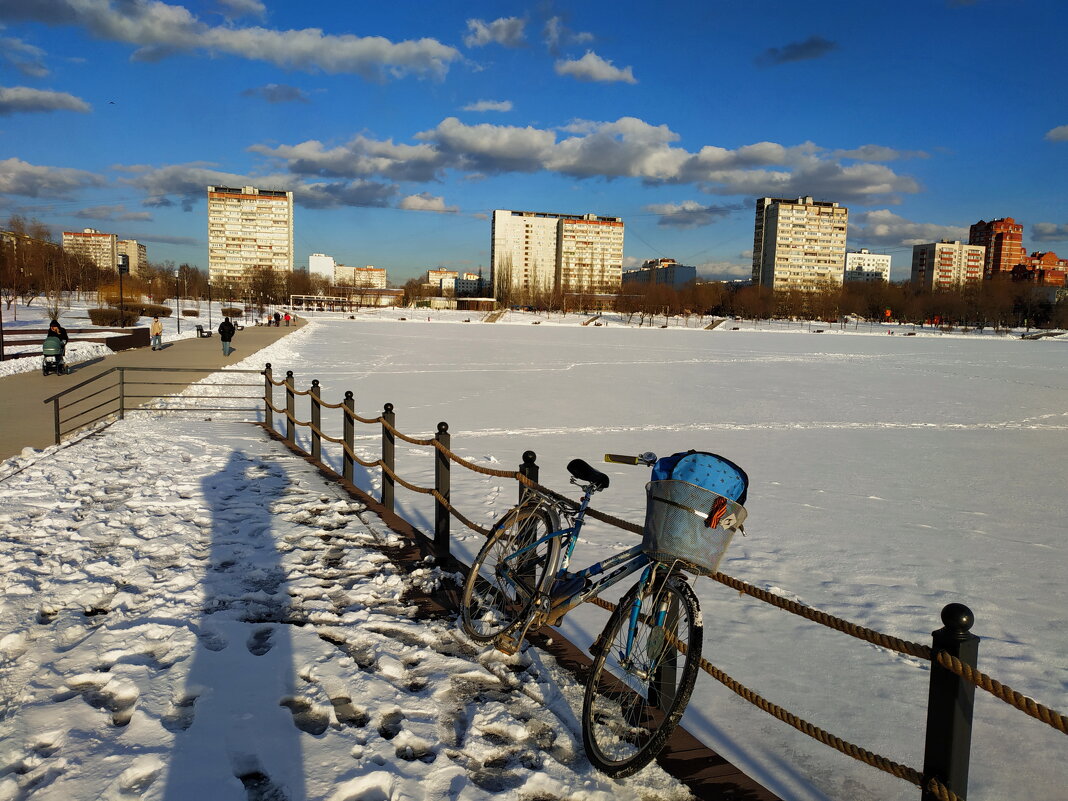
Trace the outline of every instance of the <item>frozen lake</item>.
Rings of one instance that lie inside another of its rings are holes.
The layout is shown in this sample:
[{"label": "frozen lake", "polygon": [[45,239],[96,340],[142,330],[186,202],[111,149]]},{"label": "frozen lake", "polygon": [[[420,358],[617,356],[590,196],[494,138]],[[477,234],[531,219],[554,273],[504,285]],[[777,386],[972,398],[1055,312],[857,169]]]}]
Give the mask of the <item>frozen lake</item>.
[{"label": "frozen lake", "polygon": [[[672,329],[541,324],[513,315],[518,324],[478,325],[442,320],[322,319],[281,343],[270,354],[277,376],[293,368],[299,389],[319,378],[325,400],[335,402],[352,389],[358,414],[374,417],[386,402],[395,404],[398,429],[412,436],[430,437],[439,421],[448,421],[455,452],[484,465],[515,470],[525,449],[537,452],[542,484],[567,491],[566,463],[577,456],[597,465],[605,452],[705,450],[722,453],[750,474],[747,537],[736,539],[721,567],[725,573],[887,634],[929,645],[943,605],[962,601],[975,612],[982,671],[1049,706],[1063,710],[1068,689],[1068,548],[1064,538],[1065,454],[1068,450],[1068,345],[1065,341],[824,333]],[[711,580],[695,582],[705,616],[705,658],[771,701],[853,743],[917,769],[921,767],[928,672],[922,663],[868,645],[741,596]],[[731,760],[787,798],[913,799],[918,790],[816,743],[736,697],[708,676],[700,677],[684,724]],[[978,690],[969,799],[1061,799],[1068,782],[1065,736]],[[453,469],[453,502],[467,515],[488,525],[515,500],[516,485]],[[596,508],[639,523],[643,517],[645,470],[602,464],[614,484],[593,502]],[[579,564],[631,543],[625,533],[598,524],[588,528],[575,556]],[[410,482],[433,484],[429,451],[398,443],[397,470]],[[590,608],[571,613],[563,631],[581,645],[603,625],[604,612]],[[434,514],[424,498],[398,488],[399,510],[428,531]],[[379,430],[358,426],[358,446],[365,459],[378,458]],[[457,550],[471,554],[481,539],[453,522]],[[378,477],[362,475],[357,481],[378,493]]]}]

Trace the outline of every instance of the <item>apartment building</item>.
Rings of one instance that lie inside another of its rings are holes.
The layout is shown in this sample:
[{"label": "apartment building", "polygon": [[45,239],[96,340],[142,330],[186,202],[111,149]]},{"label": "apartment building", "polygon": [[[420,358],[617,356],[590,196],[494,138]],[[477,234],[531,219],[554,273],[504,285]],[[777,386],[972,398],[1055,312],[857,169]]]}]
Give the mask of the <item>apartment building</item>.
[{"label": "apartment building", "polygon": [[210,185],[207,189],[208,203],[208,260],[210,281],[222,284],[242,281],[252,270],[271,268],[277,273],[293,271],[293,192],[262,189],[250,186],[235,188]]},{"label": "apartment building", "polygon": [[62,247],[64,251],[85,256],[93,262],[100,269],[117,270],[118,240],[117,235],[104,233],[92,228],[86,228],[79,232],[72,232],[64,231],[62,235]]},{"label": "apartment building", "polygon": [[658,285],[667,286],[677,290],[683,288],[688,284],[696,281],[696,267],[678,264],[674,258],[659,258],[645,261],[640,268],[623,271],[622,276],[622,286],[627,287]]},{"label": "apartment building", "polygon": [[914,286],[928,290],[938,290],[958,288],[970,283],[980,283],[984,277],[985,250],[984,246],[963,244],[959,241],[942,240],[938,243],[922,244],[913,246],[911,274],[911,282]]},{"label": "apartment building", "polygon": [[117,253],[120,255],[126,255],[128,259],[130,274],[135,276],[143,274],[149,266],[147,258],[147,249],[145,245],[134,240],[117,240]]},{"label": "apartment building", "polygon": [[765,197],[756,199],[752,279],[754,285],[776,290],[797,289],[809,291],[831,284],[842,284],[849,210],[835,202],[816,201],[810,196],[791,199]]},{"label": "apartment building", "polygon": [[621,284],[624,231],[623,219],[590,214],[578,215],[507,210],[495,210],[492,218],[491,247],[492,281],[497,293],[502,296],[516,293],[530,295],[552,292],[616,292]]},{"label": "apartment building", "polygon": [[1016,265],[1025,262],[1027,253],[1023,245],[1023,226],[1010,217],[1006,217],[988,222],[981,220],[970,227],[968,244],[985,247],[984,278],[990,279],[1000,275],[1005,277],[1009,276]]},{"label": "apartment building", "polygon": [[320,253],[314,253],[309,256],[308,263],[309,275],[316,277],[323,278],[332,283],[334,279],[335,260],[331,256]]},{"label": "apartment building", "polygon": [[386,288],[388,281],[386,268],[377,268],[372,265],[361,267],[351,267],[339,264],[335,264],[333,276],[333,283],[338,286],[345,285],[362,288]]},{"label": "apartment building", "polygon": [[871,253],[868,249],[861,249],[857,251],[850,251],[845,254],[844,282],[889,282],[891,263],[891,256]]}]

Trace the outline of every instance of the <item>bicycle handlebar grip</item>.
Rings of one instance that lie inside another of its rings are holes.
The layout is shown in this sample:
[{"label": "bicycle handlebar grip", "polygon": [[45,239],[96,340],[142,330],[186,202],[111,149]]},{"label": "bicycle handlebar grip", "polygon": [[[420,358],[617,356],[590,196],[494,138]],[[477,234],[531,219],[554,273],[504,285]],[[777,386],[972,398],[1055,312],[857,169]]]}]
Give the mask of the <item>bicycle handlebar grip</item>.
[{"label": "bicycle handlebar grip", "polygon": [[604,459],[605,462],[625,464],[635,465],[639,464],[638,457],[625,455],[613,454],[605,454]]}]

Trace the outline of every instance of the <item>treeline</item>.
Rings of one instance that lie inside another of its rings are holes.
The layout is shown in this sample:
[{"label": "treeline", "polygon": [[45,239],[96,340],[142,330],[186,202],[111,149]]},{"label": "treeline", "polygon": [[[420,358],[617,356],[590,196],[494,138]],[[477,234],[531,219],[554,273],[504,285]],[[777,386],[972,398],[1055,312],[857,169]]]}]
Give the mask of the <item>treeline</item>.
[{"label": "treeline", "polygon": [[[85,256],[65,251],[48,226],[35,219],[29,220],[19,215],[12,215],[0,227],[5,233],[0,236],[0,298],[9,310],[17,303],[28,305],[41,297],[50,316],[59,317],[74,297],[110,305],[118,305],[120,293],[119,276],[116,269],[101,268]],[[157,303],[173,303],[177,297],[194,309],[204,300],[228,301],[260,311],[267,306],[287,304],[290,294],[315,294],[329,289],[329,281],[301,271],[288,272],[261,268],[246,279],[209,284],[207,272],[194,265],[163,261],[141,266],[135,274],[123,275],[121,291],[125,303],[144,298]]]},{"label": "treeline", "polygon": [[830,285],[815,291],[774,291],[762,288],[721,283],[694,283],[678,290],[667,286],[628,287],[614,296],[579,293],[533,297],[526,305],[539,310],[593,313],[608,308],[624,315],[629,321],[688,315],[738,317],[758,319],[805,319],[833,322],[850,315],[870,320],[951,326],[1007,328],[1017,327],[1068,328],[1068,298],[1055,303],[1050,288],[1004,278],[953,291],[923,292],[905,283],[848,283],[840,286]]}]

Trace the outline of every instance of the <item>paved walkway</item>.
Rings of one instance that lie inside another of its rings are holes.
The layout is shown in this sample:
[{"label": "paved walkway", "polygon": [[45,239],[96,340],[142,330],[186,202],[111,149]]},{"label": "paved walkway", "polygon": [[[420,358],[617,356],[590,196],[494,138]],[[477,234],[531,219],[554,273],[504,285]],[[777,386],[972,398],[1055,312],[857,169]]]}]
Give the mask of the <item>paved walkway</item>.
[{"label": "paved walkway", "polygon": [[[44,376],[39,370],[0,378],[0,460],[19,454],[25,447],[44,448],[55,444],[53,411],[52,405],[43,403],[44,399],[87,380],[113,367],[177,367],[215,370],[242,360],[293,332],[305,323],[301,320],[293,327],[249,326],[238,332],[233,339],[234,353],[228,357],[223,357],[217,332],[211,338],[185,339],[164,344],[163,350],[153,351],[147,347],[123,351],[106,357],[72,365],[70,374]],[[174,380],[190,383],[201,378],[195,374],[176,373]],[[180,391],[179,387],[171,387],[172,391]]]}]

